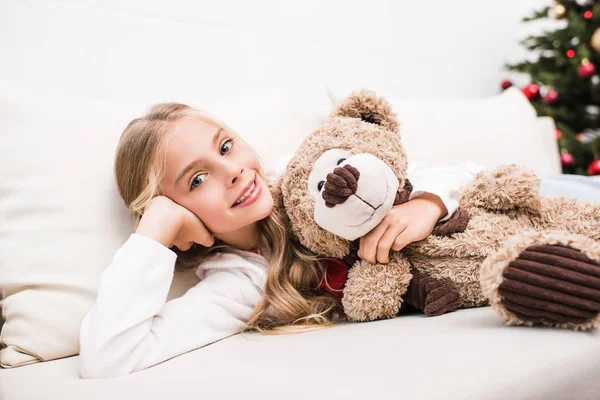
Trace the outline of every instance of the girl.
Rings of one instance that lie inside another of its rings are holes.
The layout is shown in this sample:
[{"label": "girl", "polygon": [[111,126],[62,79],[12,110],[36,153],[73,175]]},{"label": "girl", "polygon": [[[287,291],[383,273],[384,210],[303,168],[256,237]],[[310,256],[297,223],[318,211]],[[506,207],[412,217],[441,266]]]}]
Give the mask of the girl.
[{"label": "girl", "polygon": [[[80,336],[80,375],[86,379],[122,375],[143,369],[239,332],[247,328],[267,332],[293,326],[293,331],[332,324],[340,300],[320,287],[324,271],[323,264],[289,237],[282,225],[257,155],[243,140],[224,124],[203,112],[181,104],[160,104],[153,107],[146,116],[132,121],[122,134],[115,158],[116,185],[125,203],[136,218],[136,230],[117,252],[102,276],[95,304],[82,322]],[[440,180],[439,171],[416,167],[409,175],[414,188],[412,200],[395,208],[378,226],[361,240],[360,251],[362,259],[372,262],[386,262],[391,247],[396,250],[429,235],[440,218],[448,218],[457,207],[459,181],[451,174]],[[175,268],[193,267],[201,281],[179,298],[165,303]],[[384,239],[387,226],[396,238]]]}]

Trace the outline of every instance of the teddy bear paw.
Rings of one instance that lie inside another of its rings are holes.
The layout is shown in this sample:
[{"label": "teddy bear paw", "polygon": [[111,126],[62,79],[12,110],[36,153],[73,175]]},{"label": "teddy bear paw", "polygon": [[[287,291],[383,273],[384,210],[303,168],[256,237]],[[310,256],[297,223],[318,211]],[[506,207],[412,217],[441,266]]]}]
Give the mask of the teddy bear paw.
[{"label": "teddy bear paw", "polygon": [[456,233],[464,232],[466,230],[470,217],[468,211],[458,208],[453,214],[450,219],[436,224],[432,232],[432,235],[437,236],[450,236]]},{"label": "teddy bear paw", "polygon": [[502,282],[498,287],[499,305],[507,311],[508,322],[529,325],[545,325],[576,329],[588,329],[600,324],[600,261],[592,259],[573,247],[562,245],[554,245],[543,244],[528,247],[509,263],[502,273]]},{"label": "teddy bear paw", "polygon": [[493,211],[512,210],[517,208],[526,209],[533,213],[538,213],[540,208],[540,199],[539,195],[540,181],[534,172],[525,168],[515,165],[503,165],[494,169],[481,171],[463,188],[460,202],[460,206],[465,209],[480,208]]},{"label": "teddy bear paw", "polygon": [[412,270],[413,278],[406,293],[406,303],[413,307],[423,311],[426,316],[438,316],[448,312],[456,310],[460,304],[460,294],[451,285],[441,280],[434,278],[416,270]]}]

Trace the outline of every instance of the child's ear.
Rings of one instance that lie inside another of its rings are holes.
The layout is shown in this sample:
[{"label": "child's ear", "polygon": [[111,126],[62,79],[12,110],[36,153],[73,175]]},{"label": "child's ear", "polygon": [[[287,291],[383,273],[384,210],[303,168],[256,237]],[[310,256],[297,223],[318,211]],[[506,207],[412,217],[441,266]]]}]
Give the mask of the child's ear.
[{"label": "child's ear", "polygon": [[382,97],[378,97],[374,92],[366,90],[361,90],[352,93],[338,105],[330,115],[332,117],[342,117],[359,118],[364,121],[380,125],[385,129],[392,132],[399,132],[399,125],[396,114],[392,110],[390,104]]}]

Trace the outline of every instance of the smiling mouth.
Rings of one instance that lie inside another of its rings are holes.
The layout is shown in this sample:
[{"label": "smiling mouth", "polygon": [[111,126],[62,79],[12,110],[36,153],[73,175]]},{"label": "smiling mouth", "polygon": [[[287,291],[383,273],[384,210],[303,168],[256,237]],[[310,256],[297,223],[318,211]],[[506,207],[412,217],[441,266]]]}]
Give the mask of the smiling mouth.
[{"label": "smiling mouth", "polygon": [[259,189],[257,179],[257,175],[255,175],[252,181],[247,185],[247,189],[245,193],[240,196],[232,206],[232,208],[235,208],[243,204],[255,194]]}]

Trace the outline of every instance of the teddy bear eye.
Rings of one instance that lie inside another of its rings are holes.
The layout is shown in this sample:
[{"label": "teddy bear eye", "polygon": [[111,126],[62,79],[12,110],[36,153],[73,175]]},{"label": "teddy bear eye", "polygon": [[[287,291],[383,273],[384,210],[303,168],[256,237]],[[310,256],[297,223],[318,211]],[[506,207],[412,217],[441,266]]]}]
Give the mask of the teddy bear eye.
[{"label": "teddy bear eye", "polygon": [[321,191],[322,187],[323,188],[325,181],[320,181],[318,184],[318,191]]},{"label": "teddy bear eye", "polygon": [[347,158],[342,158],[337,161],[337,165],[338,165],[345,161],[346,159]]}]

